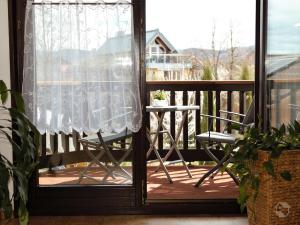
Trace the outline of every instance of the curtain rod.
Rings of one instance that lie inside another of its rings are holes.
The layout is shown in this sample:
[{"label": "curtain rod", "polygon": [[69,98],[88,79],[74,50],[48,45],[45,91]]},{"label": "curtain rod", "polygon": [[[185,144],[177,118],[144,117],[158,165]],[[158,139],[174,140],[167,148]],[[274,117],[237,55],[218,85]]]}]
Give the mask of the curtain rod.
[{"label": "curtain rod", "polygon": [[112,2],[104,3],[106,2],[97,2],[99,3],[91,2],[92,3],[84,2],[71,2],[67,3],[59,2],[33,2],[32,5],[134,5],[134,3],[127,2],[129,3],[122,2],[118,3]]}]

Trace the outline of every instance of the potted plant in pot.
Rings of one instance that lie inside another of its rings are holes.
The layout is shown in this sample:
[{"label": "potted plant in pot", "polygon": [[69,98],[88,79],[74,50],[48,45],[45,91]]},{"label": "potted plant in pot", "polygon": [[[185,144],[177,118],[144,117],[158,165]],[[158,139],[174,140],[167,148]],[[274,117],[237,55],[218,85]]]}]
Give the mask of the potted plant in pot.
[{"label": "potted plant in pot", "polygon": [[[21,95],[10,90],[8,90],[4,82],[0,79],[0,95],[1,99],[0,110],[1,115],[0,120],[0,144],[1,148],[0,155],[0,211],[5,220],[12,218],[13,212],[12,202],[15,201],[17,204],[17,210],[20,224],[24,225],[28,224],[28,212],[26,207],[28,198],[28,182],[37,164],[37,149],[39,145],[39,134],[34,125],[29,120],[25,114],[24,103]],[[14,157],[14,162],[10,161],[4,154],[3,143],[8,142],[12,147],[12,153]],[[11,107],[5,106],[8,98],[10,93],[12,99],[15,103],[17,107]],[[9,182],[13,180],[14,187],[14,191],[11,198],[9,192],[9,191]]]},{"label": "potted plant in pot", "polygon": [[167,106],[168,106],[167,96],[164,90],[157,90],[154,94],[153,104],[152,105],[156,107]]},{"label": "potted plant in pot", "polygon": [[240,179],[240,194],[238,200],[242,210],[247,206],[249,225],[294,225],[299,224],[300,218],[300,124],[296,121],[289,125],[283,125],[279,128],[273,128],[267,133],[263,132],[259,129],[254,127],[248,129],[245,133],[243,138],[237,141],[233,147],[238,149],[233,158],[233,170]]}]

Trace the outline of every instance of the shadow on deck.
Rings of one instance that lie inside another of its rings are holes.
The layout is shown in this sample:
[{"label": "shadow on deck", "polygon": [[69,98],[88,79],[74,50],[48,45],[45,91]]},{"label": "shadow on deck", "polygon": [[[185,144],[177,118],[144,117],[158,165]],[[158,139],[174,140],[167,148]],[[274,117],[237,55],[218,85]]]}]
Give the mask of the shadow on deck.
[{"label": "shadow on deck", "polygon": [[[147,186],[148,199],[158,200],[166,199],[170,200],[179,199],[232,199],[238,197],[238,188],[230,177],[230,176],[225,173],[223,174],[219,173],[213,180],[207,179],[201,187],[195,189],[194,185],[198,180],[210,167],[208,166],[191,166],[190,168],[193,178],[189,178],[183,168],[179,166],[169,166],[168,169],[173,180],[172,184],[169,183],[165,175],[162,171],[154,172],[156,167],[148,166],[147,177],[148,177]],[[90,169],[87,174],[96,179],[84,178],[80,184],[78,182],[79,173],[85,168],[81,167],[75,167],[73,168],[69,168],[53,171],[52,172],[46,171],[40,173],[39,182],[40,185],[101,185],[114,185],[123,184],[130,185],[132,181],[120,176],[116,176],[116,179],[109,178],[106,182],[99,183],[95,179],[99,180],[106,174],[97,167],[95,167]],[[127,167],[126,170],[131,171],[131,167]]]}]

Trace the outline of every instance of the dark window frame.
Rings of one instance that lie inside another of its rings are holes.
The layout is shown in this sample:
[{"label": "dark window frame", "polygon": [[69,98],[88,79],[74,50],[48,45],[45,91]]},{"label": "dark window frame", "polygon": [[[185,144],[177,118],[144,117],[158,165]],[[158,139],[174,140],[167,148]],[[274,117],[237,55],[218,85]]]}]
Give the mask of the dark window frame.
[{"label": "dark window frame", "polygon": [[[146,172],[145,153],[148,145],[145,139],[145,128],[147,123],[146,118],[145,104],[147,101],[145,69],[145,22],[146,18],[145,7],[145,0],[133,0],[134,28],[134,39],[136,46],[134,50],[136,54],[136,71],[140,76],[141,98],[143,114],[143,126],[140,132],[136,136],[136,140],[142,140],[134,142],[138,151],[135,151],[134,158],[135,167],[140,169],[136,172],[134,186],[130,190],[118,187],[106,188],[101,192],[92,186],[83,188],[75,187],[51,187],[37,188],[35,177],[32,177],[29,206],[32,214],[37,215],[81,215],[109,213],[110,214],[168,214],[188,213],[235,214],[239,214],[239,207],[235,199],[219,200],[179,201],[164,201],[146,202],[147,189],[146,188]],[[23,46],[24,23],[26,0],[8,0],[9,6],[10,63],[11,73],[11,89],[17,91],[21,92],[22,86]],[[256,52],[255,63],[255,99],[256,115],[265,116],[265,96],[265,90],[264,66],[266,37],[266,20],[267,0],[256,0],[256,35],[255,48]],[[126,206],[120,206],[120,200],[129,202]],[[104,206],[110,202],[115,202],[114,206]],[[129,191],[121,195],[119,194],[125,190]],[[111,196],[107,199],[103,199],[103,196]],[[102,201],[101,204],[96,201]],[[97,194],[97,198],[93,197]]]},{"label": "dark window frame", "polygon": [[[29,202],[28,207],[33,214],[48,215],[69,215],[88,214],[109,213],[113,212],[118,213],[125,211],[131,211],[142,205],[142,181],[140,170],[135,169],[133,176],[133,185],[131,186],[86,186],[57,186],[53,187],[47,186],[38,186],[37,178],[39,174],[35,173],[30,183]],[[23,60],[24,36],[24,24],[25,18],[26,0],[8,0],[9,16],[10,56],[11,78],[11,84],[12,90],[20,92],[22,91],[23,72],[22,74]],[[134,136],[134,148],[133,163],[135,168],[140,168],[140,163],[141,151],[139,151],[143,145],[144,138],[143,129]],[[141,41],[139,33],[139,23],[137,23],[139,16],[139,9],[141,6],[141,2],[136,0],[131,3],[125,3],[133,6],[134,33],[135,43],[139,46]],[[140,74],[140,55],[139,48],[134,49],[135,55],[135,71]],[[44,205],[46,201],[49,205]]]}]

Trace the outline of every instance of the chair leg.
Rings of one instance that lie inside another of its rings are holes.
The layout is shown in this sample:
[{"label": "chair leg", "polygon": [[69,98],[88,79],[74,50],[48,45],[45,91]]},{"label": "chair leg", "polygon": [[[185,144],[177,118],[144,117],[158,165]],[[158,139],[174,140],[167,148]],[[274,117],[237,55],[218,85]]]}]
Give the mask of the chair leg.
[{"label": "chair leg", "polygon": [[199,180],[195,185],[195,187],[199,187],[207,177],[208,177],[220,168],[224,163],[225,162],[227,161],[227,157],[224,157],[223,159],[218,162],[216,166],[215,166],[200,178]]},{"label": "chair leg", "polygon": [[[130,147],[118,161],[116,161],[117,168],[121,168],[123,170],[121,170],[128,179],[132,179],[132,175],[119,165],[128,157],[128,155],[132,152],[132,148],[130,145]],[[110,173],[106,173],[108,174],[103,178],[106,179],[112,174],[117,171],[113,170],[115,169],[111,169]],[[120,174],[121,176],[124,174]]]},{"label": "chair leg", "polygon": [[[233,179],[236,184],[239,185],[239,181],[237,177],[229,170],[231,169],[225,168],[225,172],[227,172],[229,176]],[[230,162],[232,159],[232,157],[228,157],[227,161],[225,162]],[[215,158],[216,160],[214,161],[218,162],[220,161],[216,158]],[[212,154],[214,157],[216,157],[214,155]]]},{"label": "chair leg", "polygon": [[199,187],[207,177],[208,177],[216,171],[219,167],[219,165],[216,165],[215,167],[202,176],[199,180],[195,185],[195,187]]},{"label": "chair leg", "polygon": [[[225,172],[227,172],[230,177],[232,178],[236,185],[239,185],[239,181],[237,177],[228,169],[226,167]],[[211,179],[213,180],[216,175],[217,175],[220,170],[220,168],[214,172],[210,177],[210,179]],[[232,158],[227,159],[230,161],[231,159]]]},{"label": "chair leg", "polygon": [[199,187],[203,182],[206,178],[212,175],[215,176],[215,174],[214,173],[220,169],[225,162],[227,162],[228,158],[228,156],[225,156],[220,160],[213,155],[211,151],[207,148],[206,144],[205,143],[201,145],[203,146],[205,152],[207,153],[209,157],[217,163],[217,165],[213,167],[213,168],[203,175],[195,185],[195,187]]},{"label": "chair leg", "polygon": [[124,173],[124,175],[125,175],[130,178],[131,178],[131,175],[124,169],[120,166],[120,164],[114,157],[110,151],[106,146],[103,146],[105,150],[105,152],[110,160],[111,160],[114,166],[109,173],[110,174],[112,174],[115,169],[118,169]]},{"label": "chair leg", "polygon": [[[103,149],[101,149],[101,152],[97,155],[96,156],[92,153],[90,151],[87,146],[84,149],[87,153],[90,158],[91,158],[91,163],[90,161],[88,165],[82,172],[81,170],[80,175],[78,181],[78,183],[79,185],[84,177],[88,177],[93,179],[96,180],[96,179],[89,176],[87,174],[88,169],[90,169],[93,164],[97,164],[98,165],[105,170],[107,174],[110,174],[111,170],[101,162],[100,161],[100,160],[104,154],[105,153]],[[114,180],[115,178],[113,174],[112,173],[111,175]]]},{"label": "chair leg", "polygon": [[[205,152],[209,155],[209,157],[215,161],[217,164],[220,160],[207,148],[206,147],[205,145],[204,148]],[[237,177],[228,169],[226,167],[225,172],[227,172],[237,185],[239,185],[239,181]],[[225,161],[227,162],[231,161],[232,157],[231,157],[231,154],[229,154],[230,156],[226,157],[229,158]],[[219,170],[218,170],[214,173],[216,174],[213,174],[212,178],[217,174]]]},{"label": "chair leg", "polygon": [[[240,183],[239,179],[228,169],[226,168],[225,170],[234,181],[236,185],[239,185]],[[232,159],[232,157],[229,157],[228,161],[229,163]]]}]

